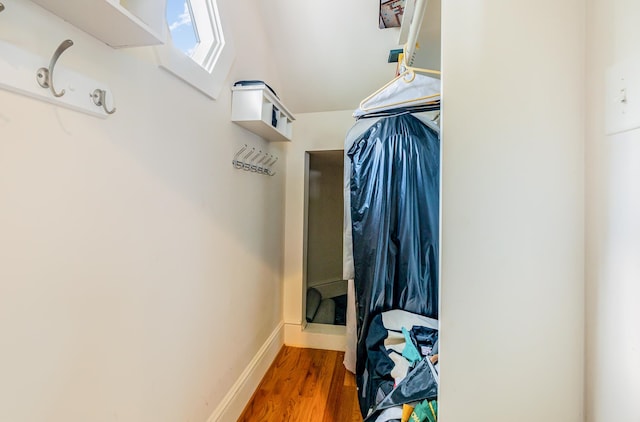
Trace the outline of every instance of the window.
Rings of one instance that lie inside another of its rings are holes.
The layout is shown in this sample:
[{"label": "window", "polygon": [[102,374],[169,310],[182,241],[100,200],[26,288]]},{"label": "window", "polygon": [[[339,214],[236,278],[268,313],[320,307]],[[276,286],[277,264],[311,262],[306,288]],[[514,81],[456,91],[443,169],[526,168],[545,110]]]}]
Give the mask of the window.
[{"label": "window", "polygon": [[193,13],[191,7],[190,1],[168,1],[167,6],[166,18],[169,26],[170,35],[174,46],[188,56],[193,58],[193,54],[200,41],[194,23]]},{"label": "window", "polygon": [[164,46],[158,47],[160,66],[214,99],[218,96],[233,60],[232,50],[228,37],[223,34],[222,28],[215,0],[167,0],[166,16],[167,22],[167,40]]}]

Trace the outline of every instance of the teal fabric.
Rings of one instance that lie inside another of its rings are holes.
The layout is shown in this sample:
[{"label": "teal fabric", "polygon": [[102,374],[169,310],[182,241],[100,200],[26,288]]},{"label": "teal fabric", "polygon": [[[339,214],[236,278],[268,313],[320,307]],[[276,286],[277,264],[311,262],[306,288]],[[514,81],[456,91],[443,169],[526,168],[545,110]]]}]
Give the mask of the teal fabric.
[{"label": "teal fabric", "polygon": [[415,422],[437,422],[437,401],[432,401],[424,400],[415,407],[412,414],[411,413],[410,421]]},{"label": "teal fabric", "polygon": [[428,421],[428,416],[431,412],[428,405],[428,401],[426,400],[417,405],[414,409],[410,419],[413,422],[423,422]]},{"label": "teal fabric", "polygon": [[412,341],[409,333],[406,328],[402,327],[402,332],[405,338],[406,343],[402,355],[404,357],[411,362],[412,365],[421,360],[422,358],[420,354],[415,346]]},{"label": "teal fabric", "polygon": [[434,400],[430,402],[429,403],[431,407],[430,411],[431,410],[428,414],[427,419],[430,422],[436,422],[437,420],[438,405],[436,400]]}]

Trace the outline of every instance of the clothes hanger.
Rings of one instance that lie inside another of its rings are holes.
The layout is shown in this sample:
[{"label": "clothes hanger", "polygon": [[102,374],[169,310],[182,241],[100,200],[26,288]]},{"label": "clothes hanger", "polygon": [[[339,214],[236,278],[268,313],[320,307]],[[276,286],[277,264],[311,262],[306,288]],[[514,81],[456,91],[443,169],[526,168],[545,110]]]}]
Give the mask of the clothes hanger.
[{"label": "clothes hanger", "polygon": [[[440,92],[423,96],[404,99],[399,101],[372,106],[366,105],[388,89],[392,89],[391,87],[398,84],[398,80],[408,84],[413,82],[416,78],[416,74],[420,73],[430,75],[441,75],[440,71],[436,70],[414,67],[407,65],[404,52],[400,54],[399,60],[401,72],[393,79],[376,91],[360,102],[360,110],[366,113],[370,111],[382,109],[388,109],[411,103],[429,103],[428,99],[432,102],[437,102],[440,96]],[[404,51],[407,50],[405,45]]]},{"label": "clothes hanger", "polygon": [[[430,74],[441,76],[441,71],[437,70],[409,66],[406,61],[407,53],[406,55],[407,47],[406,43],[403,47],[403,52],[399,55],[398,60],[401,69],[403,69],[403,73],[411,72],[415,74],[415,72],[421,73]],[[416,47],[419,48],[419,46],[417,43]],[[409,82],[411,81],[406,81]]]}]

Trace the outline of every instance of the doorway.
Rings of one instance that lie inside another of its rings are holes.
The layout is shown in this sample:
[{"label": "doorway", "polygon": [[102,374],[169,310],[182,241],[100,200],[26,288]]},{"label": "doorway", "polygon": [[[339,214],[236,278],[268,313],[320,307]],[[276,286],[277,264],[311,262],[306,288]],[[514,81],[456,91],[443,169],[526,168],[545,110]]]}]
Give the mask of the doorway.
[{"label": "doorway", "polygon": [[307,151],[305,206],[305,263],[304,274],[306,297],[305,315],[307,323],[338,325],[346,325],[347,281],[342,279],[344,193],[343,188],[344,150],[330,150],[328,151]]}]

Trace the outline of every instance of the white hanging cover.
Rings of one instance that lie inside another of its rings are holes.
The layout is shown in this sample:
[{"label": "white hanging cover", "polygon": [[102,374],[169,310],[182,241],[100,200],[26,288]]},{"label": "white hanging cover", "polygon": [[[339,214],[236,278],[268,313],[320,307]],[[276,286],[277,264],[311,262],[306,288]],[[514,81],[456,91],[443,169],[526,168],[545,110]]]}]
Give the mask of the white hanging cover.
[{"label": "white hanging cover", "polygon": [[422,105],[433,102],[440,101],[441,81],[438,79],[418,73],[413,71],[409,71],[399,76],[378,92],[370,97],[361,102],[360,107],[354,112],[353,116],[357,118],[373,112],[379,112],[393,109],[401,107],[410,107]]}]

